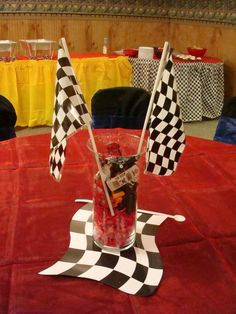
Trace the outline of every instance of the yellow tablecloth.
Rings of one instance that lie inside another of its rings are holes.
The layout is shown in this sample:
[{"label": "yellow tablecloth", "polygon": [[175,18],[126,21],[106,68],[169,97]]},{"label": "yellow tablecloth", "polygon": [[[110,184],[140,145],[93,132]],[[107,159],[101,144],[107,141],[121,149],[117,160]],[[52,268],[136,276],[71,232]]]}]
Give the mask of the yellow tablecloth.
[{"label": "yellow tablecloth", "polygon": [[[0,62],[0,94],[9,99],[15,107],[17,115],[17,126],[24,126],[51,125],[54,102],[55,88],[56,60],[18,60],[10,63]],[[120,57],[114,58],[102,57],[92,58],[72,59],[72,64],[75,72],[78,79],[89,110],[91,110],[91,99],[94,93],[99,89],[117,86],[131,86],[132,67],[127,57]]]}]

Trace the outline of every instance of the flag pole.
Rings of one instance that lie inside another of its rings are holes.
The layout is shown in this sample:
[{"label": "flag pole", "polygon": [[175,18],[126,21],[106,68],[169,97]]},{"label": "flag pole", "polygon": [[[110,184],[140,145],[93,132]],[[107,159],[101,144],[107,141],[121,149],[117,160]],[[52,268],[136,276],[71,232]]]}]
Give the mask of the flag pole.
[{"label": "flag pole", "polygon": [[154,85],[149,103],[145,119],[141,135],[138,147],[137,154],[138,156],[141,152],[142,146],[146,130],[152,111],[154,99],[158,85],[159,85],[161,78],[166,62],[167,56],[169,49],[169,43],[165,41],[164,45],[157,73]]},{"label": "flag pole", "polygon": [[[110,198],[106,184],[105,179],[104,173],[103,173],[100,161],[99,160],[98,153],[96,145],[91,127],[91,126],[90,122],[86,119],[85,124],[87,127],[89,134],[93,151],[94,153],[96,162],[103,186],[108,205],[111,215],[114,216],[114,212]],[[71,60],[70,57],[65,38],[60,38],[61,44],[71,64]],[[71,113],[77,121],[81,124],[77,113],[75,109],[74,111],[72,105],[71,107]],[[74,86],[74,88],[77,96],[78,98],[78,94],[75,88]],[[74,73],[74,70],[72,66],[72,70]],[[74,75],[77,80],[75,73],[74,74]]]}]

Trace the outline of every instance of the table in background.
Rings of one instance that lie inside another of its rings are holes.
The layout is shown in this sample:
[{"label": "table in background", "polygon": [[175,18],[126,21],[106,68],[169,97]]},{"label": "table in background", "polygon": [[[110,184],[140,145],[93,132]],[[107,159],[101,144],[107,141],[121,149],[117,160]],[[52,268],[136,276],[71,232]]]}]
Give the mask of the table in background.
[{"label": "table in background", "polygon": [[[15,107],[17,115],[17,126],[23,126],[52,125],[52,115],[54,103],[56,71],[56,60],[18,60],[13,62],[0,62],[0,94],[9,99]],[[110,57],[87,55],[85,53],[83,58],[73,58],[72,63],[75,73],[80,83],[81,88],[90,111],[91,96],[99,89],[118,86],[131,86],[131,80],[132,68],[127,57],[120,56],[115,58]]]},{"label": "table in background", "polygon": [[[69,229],[71,218],[81,205],[74,202],[75,197],[92,199],[92,173],[88,171],[95,160],[86,147],[88,132],[82,129],[68,140],[67,157],[61,182],[57,183],[49,175],[48,163],[50,134],[17,138],[0,143],[0,167],[0,313],[47,313],[54,314],[101,313],[127,314],[125,313],[200,314],[236,313],[236,170],[236,146],[191,137],[187,137],[187,145],[176,173],[168,178],[142,174],[140,180],[139,207],[146,209],[172,214],[183,214],[187,220],[181,224],[169,218],[158,228],[156,240],[164,266],[164,275],[156,292],[150,297],[131,296],[98,282],[86,279],[57,276],[43,276],[38,274],[63,256],[69,244]],[[94,130],[95,136],[107,132],[119,133],[123,130]],[[133,135],[141,132],[129,130]]]},{"label": "table in background", "polygon": [[[56,60],[18,60],[13,62],[0,62],[0,93],[11,101],[15,108],[18,117],[17,122],[17,126],[24,126],[51,125],[55,91],[55,82]],[[114,56],[105,57],[98,53],[90,53],[86,54],[72,54],[72,64],[81,86],[89,110],[91,110],[91,99],[94,93],[99,89],[118,86],[132,86],[141,87],[151,92],[153,87],[159,63],[159,60],[151,60],[137,59],[119,56]],[[183,117],[183,121],[200,121],[203,117],[212,118],[220,117],[224,96],[223,63],[217,59],[204,58],[203,62],[192,62],[180,61],[175,63],[176,76],[178,85]]]},{"label": "table in background", "polygon": [[[196,62],[179,60],[175,59],[174,64],[175,72],[178,86],[180,102],[182,110],[182,114],[184,122],[191,121],[200,121],[204,118],[216,118],[220,116],[224,98],[224,65],[222,60],[214,58],[203,58],[202,62],[198,61]],[[136,87],[141,87],[151,92],[153,88],[159,64],[159,60],[148,60],[136,58],[130,58],[133,70],[133,80],[132,85]]]}]

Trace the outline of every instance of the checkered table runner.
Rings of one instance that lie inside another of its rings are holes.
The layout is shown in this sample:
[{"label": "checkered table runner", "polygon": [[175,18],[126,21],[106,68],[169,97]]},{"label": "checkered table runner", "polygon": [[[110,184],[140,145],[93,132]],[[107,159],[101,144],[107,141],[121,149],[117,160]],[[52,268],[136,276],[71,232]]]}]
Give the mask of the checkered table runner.
[{"label": "checkered table runner", "polygon": [[39,273],[43,275],[61,275],[91,279],[98,281],[129,294],[147,296],[153,294],[160,282],[163,272],[163,268],[159,251],[155,242],[155,235],[157,230],[160,225],[168,216],[164,214],[155,215],[141,213],[137,213],[136,241],[133,247],[125,251],[113,251],[103,250],[97,247],[93,241],[92,204],[86,204],[77,211],[72,219],[70,227],[70,244],[67,252],[60,260],[50,267]]},{"label": "checkered table runner", "polygon": [[[191,121],[201,121],[203,117],[210,118],[216,118],[220,116],[224,98],[224,76],[223,63],[205,63],[197,61],[198,62],[178,63],[174,63],[175,73],[178,86],[179,96],[183,120],[184,122]],[[135,87],[140,87],[145,89],[150,92],[152,92],[159,64],[159,60],[151,60],[136,58],[129,58],[131,64],[133,69],[133,78],[132,85]]]}]

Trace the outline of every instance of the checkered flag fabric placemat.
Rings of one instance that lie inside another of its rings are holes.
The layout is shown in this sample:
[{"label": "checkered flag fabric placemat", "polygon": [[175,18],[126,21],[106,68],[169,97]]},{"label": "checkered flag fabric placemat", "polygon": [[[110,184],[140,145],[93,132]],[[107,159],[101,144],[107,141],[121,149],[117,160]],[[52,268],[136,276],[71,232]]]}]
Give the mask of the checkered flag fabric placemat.
[{"label": "checkered flag fabric placemat", "polygon": [[56,91],[53,118],[53,125],[51,133],[50,158],[49,162],[51,175],[58,181],[60,180],[62,167],[65,161],[66,139],[71,135],[85,123],[90,123],[91,119],[86,106],[85,101],[77,81],[74,71],[66,54],[63,48],[59,48],[58,52],[58,56],[56,78]]},{"label": "checkered flag fabric placemat", "polygon": [[115,251],[102,250],[93,243],[92,204],[86,204],[77,211],[73,217],[70,226],[70,244],[67,252],[60,260],[50,267],[39,273],[43,275],[62,275],[90,279],[98,281],[129,294],[145,296],[148,296],[154,293],[158,286],[162,277],[163,269],[160,254],[155,242],[155,235],[158,228],[165,219],[169,216],[164,214],[155,215],[143,213],[137,213],[136,241],[134,246],[125,251],[113,250]]},{"label": "checkered flag fabric placemat", "polygon": [[157,175],[171,175],[176,169],[180,157],[185,147],[185,135],[184,130],[178,98],[177,88],[172,57],[170,53],[167,62],[163,72],[163,75],[155,93],[154,101],[149,130],[149,134],[146,157],[146,171],[150,172]]}]

